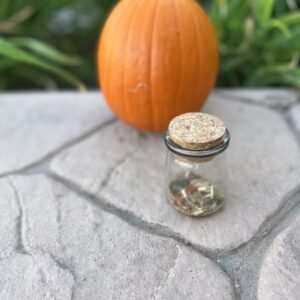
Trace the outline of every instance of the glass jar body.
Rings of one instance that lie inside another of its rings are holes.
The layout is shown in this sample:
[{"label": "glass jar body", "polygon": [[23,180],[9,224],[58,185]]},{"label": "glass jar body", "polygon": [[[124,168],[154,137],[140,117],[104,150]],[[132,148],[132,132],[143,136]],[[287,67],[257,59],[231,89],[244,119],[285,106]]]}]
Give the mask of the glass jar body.
[{"label": "glass jar body", "polygon": [[222,207],[224,198],[226,197],[226,180],[227,176],[226,171],[226,157],[224,153],[214,156],[197,158],[195,157],[188,157],[176,154],[168,150],[166,159],[165,190],[166,197],[173,207],[184,214],[192,216],[205,216],[216,212]]}]

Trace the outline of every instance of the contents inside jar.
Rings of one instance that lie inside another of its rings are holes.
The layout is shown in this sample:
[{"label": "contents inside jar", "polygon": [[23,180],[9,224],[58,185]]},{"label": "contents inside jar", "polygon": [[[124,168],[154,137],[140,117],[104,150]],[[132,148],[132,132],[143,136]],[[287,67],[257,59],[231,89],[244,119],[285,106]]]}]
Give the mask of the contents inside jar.
[{"label": "contents inside jar", "polygon": [[173,204],[176,209],[185,214],[193,216],[204,215],[208,215],[213,213],[220,209],[222,205],[224,197],[214,185],[209,181],[203,177],[189,171],[178,175],[174,180],[169,183],[168,193],[167,196],[169,201]]}]

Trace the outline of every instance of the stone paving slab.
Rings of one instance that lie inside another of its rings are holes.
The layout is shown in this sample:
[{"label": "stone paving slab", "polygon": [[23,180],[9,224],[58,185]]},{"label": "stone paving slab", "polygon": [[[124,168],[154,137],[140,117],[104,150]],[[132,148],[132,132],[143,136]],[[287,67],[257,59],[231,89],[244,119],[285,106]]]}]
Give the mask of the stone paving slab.
[{"label": "stone paving slab", "polygon": [[[14,202],[18,203],[19,211],[18,215],[8,212],[14,208],[8,208],[6,219],[0,219],[0,229],[8,222],[16,226],[14,234],[18,241],[10,253],[0,258],[0,300],[71,299],[147,299],[202,299],[234,299],[234,291],[227,275],[213,262],[200,254],[170,239],[157,236],[138,229],[129,225],[116,216],[104,211],[75,194],[60,184],[44,176],[36,175],[34,176],[17,176],[0,179],[0,186],[6,186],[7,194],[0,194],[0,199],[15,196]],[[5,242],[1,238],[0,250]]]},{"label": "stone paving slab", "polygon": [[11,187],[11,183],[7,180],[3,181],[0,180],[0,235],[1,239],[0,246],[0,257],[4,257],[11,253],[14,248],[17,247],[18,240],[17,229],[19,221],[18,216],[19,218],[19,208],[18,204],[15,199],[15,190]]},{"label": "stone paving slab", "polygon": [[68,271],[59,267],[49,255],[31,255],[15,253],[5,258],[0,261],[0,300],[24,300],[61,299],[72,299],[72,288],[74,284],[74,278]]},{"label": "stone paving slab", "polygon": [[38,161],[51,154],[57,149],[70,142],[87,132],[113,118],[111,113],[106,106],[100,93],[96,92],[81,94],[77,92],[66,92],[64,93],[36,93],[2,94],[0,97],[0,175],[6,173],[21,169]]},{"label": "stone paving slab", "polygon": [[294,125],[299,134],[299,139],[300,137],[300,104],[298,104],[294,106],[290,109],[289,114]]},{"label": "stone paving slab", "polygon": [[[232,142],[228,151],[228,176],[210,174],[218,179],[226,178],[230,193],[224,210],[209,218],[193,219],[179,214],[169,206],[163,195],[163,183],[165,150],[162,135],[138,131],[114,119],[98,91],[81,94],[76,92],[4,94],[0,96],[0,158],[0,181],[0,300],[78,299],[240,299],[244,300],[267,299],[299,299],[299,216],[300,208],[299,195],[300,171],[300,111],[297,92],[285,89],[243,90],[221,90],[213,92],[205,110],[222,118],[232,132]],[[11,176],[4,175],[37,164],[21,175]],[[61,183],[43,175],[28,175],[49,172],[47,168]],[[182,240],[193,244],[196,248],[183,245]],[[208,259],[199,248],[207,250]],[[237,248],[251,240],[245,247]],[[94,194],[98,199],[91,197],[87,194]]]},{"label": "stone paving slab", "polygon": [[[103,200],[121,209],[134,214],[146,222],[163,227],[172,233],[181,237],[199,247],[209,250],[223,253],[234,249],[245,243],[255,236],[261,226],[284,204],[286,195],[298,186],[300,175],[300,157],[299,148],[293,136],[283,118],[276,112],[266,108],[232,101],[224,100],[220,97],[212,97],[206,106],[205,111],[219,116],[230,129],[232,136],[232,142],[227,152],[228,164],[228,174],[226,178],[229,192],[224,210],[208,218],[195,219],[184,216],[173,210],[164,199],[163,186],[165,148],[163,144],[162,136],[148,133],[140,133],[119,121],[103,129],[96,134],[73,147],[69,148],[56,158],[51,165],[51,170],[56,174],[76,184],[82,189],[94,194]],[[211,174],[220,180],[219,174]]]},{"label": "stone paving slab", "polygon": [[296,300],[300,299],[300,223],[300,216],[292,224],[292,225],[285,230],[274,240],[265,257],[260,274],[258,293],[258,300],[281,300],[283,299]]},{"label": "stone paving slab", "polygon": [[283,88],[263,88],[259,89],[255,88],[239,88],[235,89],[220,89],[216,90],[216,95],[221,95],[227,97],[225,98],[230,98],[237,99],[241,101],[249,101],[258,104],[269,106],[273,108],[286,108],[294,104],[300,100],[300,92],[296,90],[287,89]]}]

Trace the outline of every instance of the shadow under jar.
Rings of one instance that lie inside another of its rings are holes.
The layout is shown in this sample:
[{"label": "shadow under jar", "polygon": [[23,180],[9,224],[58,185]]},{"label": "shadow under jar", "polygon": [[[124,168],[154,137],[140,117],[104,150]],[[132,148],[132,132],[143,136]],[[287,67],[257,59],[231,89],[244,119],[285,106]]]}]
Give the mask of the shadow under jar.
[{"label": "shadow under jar", "polygon": [[224,152],[229,145],[230,137],[229,131],[221,120],[214,116],[203,113],[187,113],[174,118],[170,123],[169,128],[165,137],[165,141],[168,151],[166,160],[165,191],[168,200],[174,208],[184,214],[191,216],[206,216],[215,213],[221,208],[226,197],[226,158]]}]

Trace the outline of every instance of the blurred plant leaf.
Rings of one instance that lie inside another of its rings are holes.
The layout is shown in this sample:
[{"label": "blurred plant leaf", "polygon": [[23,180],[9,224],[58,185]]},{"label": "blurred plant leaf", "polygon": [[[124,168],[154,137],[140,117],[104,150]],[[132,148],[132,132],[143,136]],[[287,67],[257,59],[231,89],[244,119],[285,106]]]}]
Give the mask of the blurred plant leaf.
[{"label": "blurred plant leaf", "polygon": [[81,58],[69,56],[44,43],[32,38],[22,37],[16,37],[18,38],[13,38],[9,39],[9,41],[18,47],[26,48],[33,51],[34,52],[39,55],[55,62],[59,64],[74,65],[76,65],[82,62]]},{"label": "blurred plant leaf", "polygon": [[296,87],[300,87],[300,68],[297,68],[297,66],[290,64],[283,64],[281,65],[271,65],[263,67],[257,69],[248,80],[246,84],[260,86],[262,82],[268,82],[269,84],[273,84],[278,82],[283,81],[287,84],[292,85]]},{"label": "blurred plant leaf", "polygon": [[274,6],[275,1],[273,0],[251,0],[251,5],[253,9],[256,19],[261,26],[266,26],[266,25],[271,18],[272,13]]},{"label": "blurred plant leaf", "polygon": [[287,25],[291,25],[295,24],[299,26],[300,22],[300,12],[295,12],[287,14],[286,14],[278,18],[278,20],[279,20],[283,22]]},{"label": "blurred plant leaf", "polygon": [[13,60],[32,65],[43,69],[51,72],[59,76],[66,81],[75,86],[81,90],[85,90],[84,84],[71,74],[56,66],[44,61],[21,49],[17,48],[14,44],[4,40],[5,39],[0,39],[0,55],[4,56]]},{"label": "blurred plant leaf", "polygon": [[272,21],[271,19],[269,23],[268,24],[268,29],[277,29],[287,38],[291,37],[291,33],[288,27],[282,20],[274,19]]},{"label": "blurred plant leaf", "polygon": [[274,39],[267,42],[266,45],[269,49],[273,49],[274,51],[278,50],[281,51],[284,49],[289,53],[290,53],[296,50],[300,52],[300,25],[298,28],[292,31],[292,34],[287,37],[283,38],[282,36],[278,36],[274,37]]},{"label": "blurred plant leaf", "polygon": [[300,13],[298,9],[300,2],[299,0],[284,0],[280,1],[270,0],[248,0],[244,1],[236,0],[213,0],[210,7],[210,15],[218,33],[219,39],[221,59],[221,64],[218,85],[225,86],[229,86],[244,85],[249,86],[282,85],[295,86],[299,87],[299,81],[297,77],[299,65],[298,59],[300,52]]},{"label": "blurred plant leaf", "polygon": [[7,9],[9,5],[10,0],[1,0],[0,3],[0,20],[5,16]]},{"label": "blurred plant leaf", "polygon": [[34,11],[32,7],[31,6],[27,6],[25,7],[14,15],[8,18],[1,21],[0,22],[0,32],[5,33],[13,33],[17,31],[17,29],[18,25],[26,20],[32,15]]},{"label": "blurred plant leaf", "polygon": [[18,68],[14,68],[12,72],[21,79],[25,82],[34,82],[39,86],[45,89],[50,90],[54,90],[58,88],[56,83],[54,79],[46,72],[36,68],[33,68],[29,65],[21,64],[23,65],[18,66]]}]

